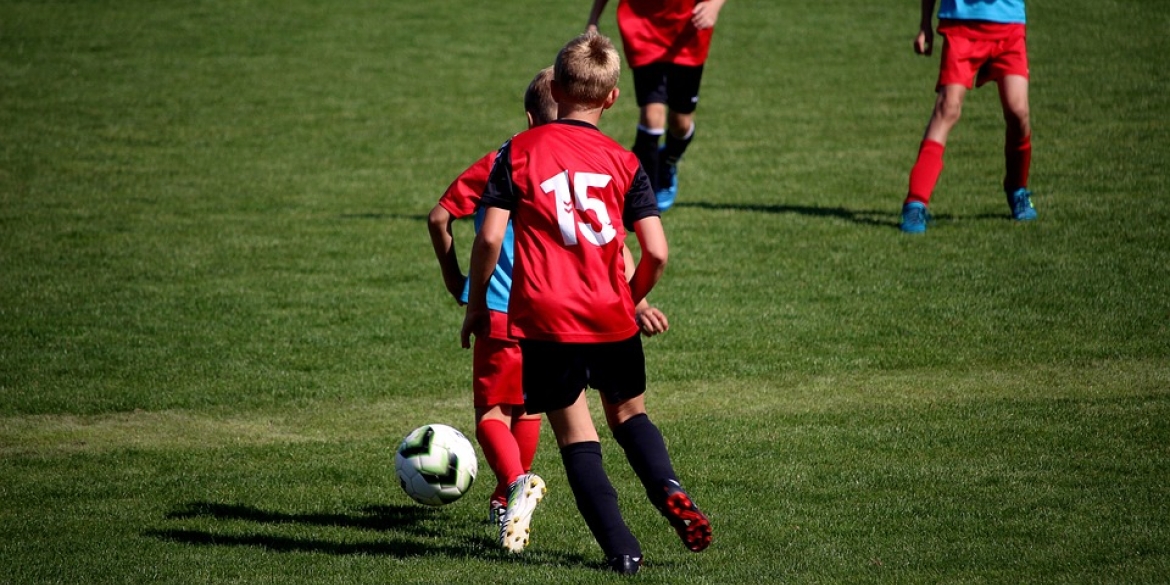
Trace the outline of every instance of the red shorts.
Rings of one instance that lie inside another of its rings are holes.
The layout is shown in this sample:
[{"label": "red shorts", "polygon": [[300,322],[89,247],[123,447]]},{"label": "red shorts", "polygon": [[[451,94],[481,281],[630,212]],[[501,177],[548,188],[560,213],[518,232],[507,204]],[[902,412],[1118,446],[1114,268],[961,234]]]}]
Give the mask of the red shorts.
[{"label": "red shorts", "polygon": [[473,405],[478,408],[485,408],[497,405],[523,405],[522,378],[522,363],[519,345],[516,339],[507,337],[507,314],[496,311],[490,311],[491,321],[491,335],[483,337],[476,337],[473,352]]},{"label": "red shorts", "polygon": [[1028,78],[1029,72],[1026,45],[1025,24],[1007,24],[964,21],[944,20],[939,23],[938,33],[945,38],[941,55],[940,72],[936,90],[946,85],[962,85],[968,89],[985,84],[989,81],[997,81],[1008,75],[1016,75]]}]

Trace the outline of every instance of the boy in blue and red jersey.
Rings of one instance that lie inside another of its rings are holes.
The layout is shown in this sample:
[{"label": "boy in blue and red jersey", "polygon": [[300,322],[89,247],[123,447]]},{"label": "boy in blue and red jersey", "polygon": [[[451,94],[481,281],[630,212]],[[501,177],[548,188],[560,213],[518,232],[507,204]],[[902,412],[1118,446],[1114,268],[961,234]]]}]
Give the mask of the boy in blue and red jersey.
[{"label": "boy in blue and red jersey", "polygon": [[[677,165],[694,136],[694,113],[697,107],[703,70],[708,57],[714,27],[725,0],[619,0],[616,16],[627,61],[633,72],[636,100],[641,111],[633,150],[650,178],[660,211],[665,211],[673,205],[678,191]],[[597,32],[599,18],[609,0],[594,0],[586,30]]]},{"label": "boy in blue and red jersey", "polygon": [[[1026,24],[1024,0],[940,0],[938,33],[944,38],[935,106],[910,175],[908,193],[903,203],[901,230],[908,233],[925,232],[928,217],[927,208],[943,166],[943,154],[949,133],[958,121],[966,91],[990,81],[997,82],[1006,127],[1004,151],[1006,168],[1003,186],[1012,217],[1018,221],[1029,221],[1037,217],[1027,185],[1031,159],[1031,132],[1028,95],[1029,71],[1026,47]],[[931,55],[933,48],[932,16],[936,0],[922,0],[920,30],[913,45],[917,54]]]},{"label": "boy in blue and red jersey", "polygon": [[[636,573],[643,560],[640,546],[621,516],[615,491],[603,467],[599,437],[591,417],[584,390],[588,385],[599,391],[609,427],[654,504],[676,530],[686,547],[698,553],[711,543],[711,525],[679,483],[661,434],[648,417],[645,406],[645,361],[634,309],[660,279],[669,253],[651,183],[636,157],[597,129],[602,113],[617,100],[620,57],[609,39],[593,32],[574,38],[559,52],[554,69],[553,92],[558,105],[558,121],[520,133],[501,148],[481,202],[487,209],[471,253],[470,297],[460,341],[468,348],[471,336],[483,335],[490,323],[486,290],[510,219],[514,226],[515,259],[508,331],[521,341],[525,411],[546,414],[554,432],[577,507],[604,553],[609,568],[624,574]],[[624,239],[628,230],[634,231],[643,253],[627,281]],[[510,537],[527,540],[527,519],[513,520],[510,505],[504,521]]]},{"label": "boy in blue and red jersey", "polygon": [[[499,261],[492,271],[487,292],[490,326],[476,341],[473,353],[473,405],[475,410],[476,438],[497,481],[489,500],[489,519],[500,527],[510,498],[535,484],[540,488],[530,505],[534,505],[544,494],[543,480],[531,472],[540,435],[541,415],[525,413],[523,405],[521,356],[518,341],[507,333],[507,312],[512,282],[512,230],[509,224]],[[428,228],[447,291],[463,306],[467,303],[469,292],[468,281],[463,275],[456,255],[452,224],[455,219],[473,217],[477,230],[482,223],[484,210],[478,206],[496,155],[494,150],[480,159],[454,180],[428,215]],[[524,103],[529,129],[556,120],[557,106],[551,95],[552,70],[550,66],[536,75],[525,92]],[[505,544],[502,532],[499,543]]]}]

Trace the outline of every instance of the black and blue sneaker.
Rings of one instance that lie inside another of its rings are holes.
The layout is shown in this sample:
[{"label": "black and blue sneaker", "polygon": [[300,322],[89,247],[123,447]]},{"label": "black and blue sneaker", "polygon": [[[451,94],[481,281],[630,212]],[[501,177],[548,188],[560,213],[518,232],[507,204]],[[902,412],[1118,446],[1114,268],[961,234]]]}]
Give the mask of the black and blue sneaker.
[{"label": "black and blue sneaker", "polygon": [[922,202],[913,201],[905,204],[902,209],[902,220],[900,226],[901,231],[905,233],[916,234],[925,233],[929,216],[926,206]]},{"label": "black and blue sneaker", "polygon": [[1031,200],[1032,192],[1022,187],[1006,194],[1007,201],[1011,211],[1013,219],[1017,221],[1029,221],[1037,219],[1037,213]]},{"label": "black and blue sneaker", "polygon": [[659,211],[664,212],[672,207],[677,196],[678,188],[678,173],[677,164],[671,164],[663,162],[665,168],[663,181],[664,186],[658,189],[655,194]]}]

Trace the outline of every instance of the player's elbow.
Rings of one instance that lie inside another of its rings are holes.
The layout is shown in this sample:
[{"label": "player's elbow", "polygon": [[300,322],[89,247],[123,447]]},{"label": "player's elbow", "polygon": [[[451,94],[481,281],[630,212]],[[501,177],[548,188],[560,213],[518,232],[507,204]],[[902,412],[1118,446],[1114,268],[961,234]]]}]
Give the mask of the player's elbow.
[{"label": "player's elbow", "polygon": [[486,253],[495,252],[501,249],[504,237],[504,234],[496,234],[489,231],[480,231],[476,236],[473,245],[473,251],[478,251],[482,253]]},{"label": "player's elbow", "polygon": [[643,248],[641,257],[643,262],[645,262],[650,266],[660,270],[664,269],[668,261],[668,249],[664,246],[648,246]]},{"label": "player's elbow", "polygon": [[432,233],[445,231],[451,221],[451,214],[444,208],[440,205],[436,205],[430,212],[428,216],[428,228]]}]

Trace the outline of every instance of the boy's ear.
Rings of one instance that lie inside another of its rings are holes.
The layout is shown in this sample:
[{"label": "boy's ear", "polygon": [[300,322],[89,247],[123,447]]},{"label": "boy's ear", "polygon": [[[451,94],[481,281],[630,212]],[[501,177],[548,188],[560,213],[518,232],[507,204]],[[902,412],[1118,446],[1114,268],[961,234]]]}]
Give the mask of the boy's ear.
[{"label": "boy's ear", "polygon": [[559,103],[563,102],[563,92],[561,88],[559,82],[558,84],[555,79],[550,81],[550,85],[551,95],[554,102]]},{"label": "boy's ear", "polygon": [[613,106],[618,98],[620,92],[618,88],[614,87],[606,98],[603,104],[603,109],[608,109]]},{"label": "boy's ear", "polygon": [[535,121],[533,116],[531,112],[527,111],[526,112],[526,116],[527,120],[528,128],[532,128],[535,127]]}]

